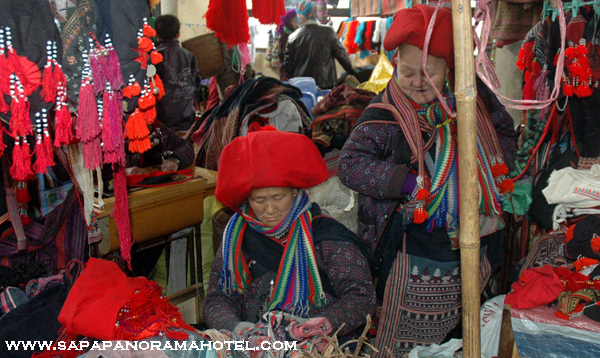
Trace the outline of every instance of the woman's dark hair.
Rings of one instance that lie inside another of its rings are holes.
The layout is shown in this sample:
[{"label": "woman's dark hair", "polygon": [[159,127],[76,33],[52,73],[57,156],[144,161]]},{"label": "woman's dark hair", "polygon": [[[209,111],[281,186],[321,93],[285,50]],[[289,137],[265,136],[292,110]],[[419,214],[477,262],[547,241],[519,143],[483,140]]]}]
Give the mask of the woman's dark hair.
[{"label": "woman's dark hair", "polygon": [[176,38],[176,37],[180,30],[180,23],[177,17],[173,15],[161,15],[156,19],[155,24],[155,29],[157,33],[158,37],[164,40],[170,40]]}]

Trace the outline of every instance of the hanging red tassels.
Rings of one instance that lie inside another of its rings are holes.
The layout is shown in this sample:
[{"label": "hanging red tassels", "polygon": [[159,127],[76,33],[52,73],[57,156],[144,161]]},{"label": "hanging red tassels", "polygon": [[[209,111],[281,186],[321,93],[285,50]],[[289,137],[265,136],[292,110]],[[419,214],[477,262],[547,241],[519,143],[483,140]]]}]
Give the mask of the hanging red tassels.
[{"label": "hanging red tassels", "polygon": [[31,167],[31,158],[29,145],[26,138],[22,138],[16,137],[15,141],[15,145],[13,149],[13,162],[10,169],[10,173],[13,179],[19,181],[25,181],[30,179],[33,175]]}]

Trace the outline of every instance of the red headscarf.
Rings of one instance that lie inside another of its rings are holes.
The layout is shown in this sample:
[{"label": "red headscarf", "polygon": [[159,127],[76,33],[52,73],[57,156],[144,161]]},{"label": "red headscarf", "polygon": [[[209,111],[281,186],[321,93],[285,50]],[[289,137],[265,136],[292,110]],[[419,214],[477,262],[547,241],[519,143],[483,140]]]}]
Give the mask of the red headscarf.
[{"label": "red headscarf", "polygon": [[254,189],[273,187],[289,187],[299,189],[312,187],[325,181],[328,177],[328,171],[324,160],[314,143],[306,136],[296,133],[282,132],[274,130],[264,130],[250,133],[244,137],[237,137],[222,150],[219,165],[219,172],[215,194],[217,199],[223,204],[230,207],[235,207],[244,202]]},{"label": "red headscarf", "polygon": [[[392,24],[386,34],[383,44],[386,51],[392,51],[403,44],[408,44],[413,45],[423,50],[427,29],[436,8],[431,6],[419,4],[411,8],[398,11],[394,16]],[[450,11],[446,9],[440,8],[437,13],[431,37],[429,43],[428,54],[440,58],[444,59],[449,68],[454,68],[454,49],[453,38],[452,15]]]}]

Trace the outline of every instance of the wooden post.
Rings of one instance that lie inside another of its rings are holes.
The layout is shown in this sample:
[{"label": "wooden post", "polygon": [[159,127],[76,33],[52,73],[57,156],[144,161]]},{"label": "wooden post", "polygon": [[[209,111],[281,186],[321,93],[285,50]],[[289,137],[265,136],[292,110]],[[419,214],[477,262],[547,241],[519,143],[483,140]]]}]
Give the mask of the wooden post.
[{"label": "wooden post", "polygon": [[461,257],[462,293],[463,311],[463,357],[468,358],[481,357],[480,326],[480,271],[479,258],[480,254],[479,221],[479,194],[478,175],[476,101],[477,91],[475,80],[472,28],[472,15],[470,0],[452,0],[453,29],[455,61],[457,116],[458,142],[460,230],[459,234]]}]

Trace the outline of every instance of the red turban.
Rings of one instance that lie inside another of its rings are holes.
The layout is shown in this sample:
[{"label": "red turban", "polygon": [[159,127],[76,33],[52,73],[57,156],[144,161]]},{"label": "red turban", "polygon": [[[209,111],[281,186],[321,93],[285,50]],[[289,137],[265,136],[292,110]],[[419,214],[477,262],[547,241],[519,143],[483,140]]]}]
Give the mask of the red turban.
[{"label": "red turban", "polygon": [[[413,45],[423,50],[426,32],[435,9],[435,7],[419,4],[411,8],[398,11],[394,16],[392,24],[386,34],[383,44],[386,51],[391,51],[403,44],[408,44]],[[454,68],[454,49],[453,38],[452,15],[450,11],[441,7],[437,13],[434,26],[429,43],[428,54],[439,58],[444,59],[449,68]]]},{"label": "red turban", "polygon": [[219,165],[219,170],[215,194],[217,199],[223,204],[230,207],[235,207],[245,201],[254,189],[273,187],[289,187],[299,189],[312,187],[325,181],[328,177],[328,171],[323,158],[314,143],[307,137],[301,134],[269,130],[250,132],[246,137],[237,137],[222,150]]}]

